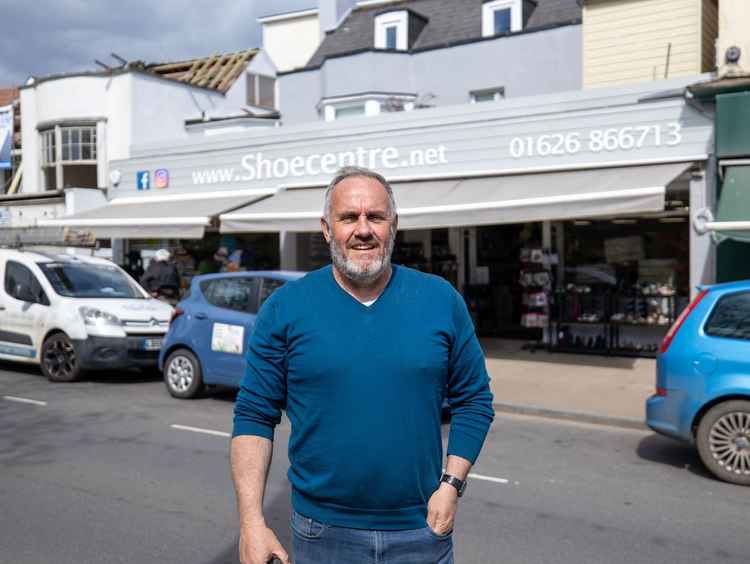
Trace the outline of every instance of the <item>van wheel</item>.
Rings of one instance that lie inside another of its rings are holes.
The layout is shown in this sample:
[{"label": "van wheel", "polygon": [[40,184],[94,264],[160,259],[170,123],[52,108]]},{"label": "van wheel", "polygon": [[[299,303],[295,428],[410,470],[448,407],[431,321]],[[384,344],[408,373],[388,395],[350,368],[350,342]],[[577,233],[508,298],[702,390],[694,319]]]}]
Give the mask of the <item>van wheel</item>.
[{"label": "van wheel", "polygon": [[57,382],[71,382],[79,379],[82,373],[80,366],[80,362],[74,345],[67,335],[62,333],[58,333],[51,336],[44,341],[42,348],[41,368],[43,373],[50,381]]},{"label": "van wheel", "polygon": [[178,349],[169,355],[164,365],[164,379],[168,392],[174,397],[182,399],[196,398],[203,389],[202,371],[200,363],[195,355],[190,351],[186,349]]},{"label": "van wheel", "polygon": [[741,485],[750,485],[750,401],[740,400],[733,400],[718,404],[709,410],[700,421],[696,437],[697,446],[701,459],[708,469],[718,478],[725,481]]}]

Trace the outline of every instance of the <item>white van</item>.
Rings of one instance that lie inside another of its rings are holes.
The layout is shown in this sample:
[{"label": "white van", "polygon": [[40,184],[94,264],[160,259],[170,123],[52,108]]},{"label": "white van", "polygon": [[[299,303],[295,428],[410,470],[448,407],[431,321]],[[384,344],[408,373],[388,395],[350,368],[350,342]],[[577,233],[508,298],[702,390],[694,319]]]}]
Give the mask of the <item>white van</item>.
[{"label": "white van", "polygon": [[0,358],[40,365],[43,373],[52,381],[74,381],[86,370],[134,367],[156,367],[163,338],[168,329],[172,307],[152,297],[122,269],[107,259],[37,251],[0,248]]}]

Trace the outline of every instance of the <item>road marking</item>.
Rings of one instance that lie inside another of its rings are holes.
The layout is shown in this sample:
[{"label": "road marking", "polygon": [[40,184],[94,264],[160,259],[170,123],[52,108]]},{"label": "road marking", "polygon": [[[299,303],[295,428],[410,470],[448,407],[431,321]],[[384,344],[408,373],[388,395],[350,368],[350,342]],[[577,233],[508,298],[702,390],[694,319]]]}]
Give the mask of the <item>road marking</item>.
[{"label": "road marking", "polygon": [[509,480],[505,479],[471,473],[469,473],[468,477],[474,479],[486,481],[503,484],[508,484]]},{"label": "road marking", "polygon": [[206,434],[215,436],[226,437],[226,438],[231,437],[231,434],[225,432],[212,430],[188,426],[173,424],[170,428],[198,433]]},{"label": "road marking", "polygon": [[[219,431],[188,426],[173,424],[169,426],[174,429],[223,437],[231,437],[230,433]],[[468,476],[469,478],[503,484],[508,484],[509,480],[506,479],[471,473]]]},{"label": "road marking", "polygon": [[46,406],[47,402],[18,397],[12,396],[3,396],[3,399],[10,401],[19,403],[23,403],[41,406]]}]

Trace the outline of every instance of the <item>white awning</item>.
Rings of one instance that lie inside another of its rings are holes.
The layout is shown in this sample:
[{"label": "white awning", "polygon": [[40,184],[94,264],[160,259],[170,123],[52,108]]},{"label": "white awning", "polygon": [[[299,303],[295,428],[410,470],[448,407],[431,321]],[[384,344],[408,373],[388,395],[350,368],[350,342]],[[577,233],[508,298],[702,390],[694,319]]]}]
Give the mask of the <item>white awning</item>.
[{"label": "white awning", "polygon": [[38,225],[48,227],[69,227],[93,232],[97,239],[116,238],[134,239],[157,238],[197,239],[204,237],[204,231],[220,213],[228,211],[269,196],[276,191],[272,189],[266,190],[255,189],[217,192],[212,194],[182,194],[136,197],[126,197],[114,199],[107,205],[58,219],[40,220]]},{"label": "white awning", "polygon": [[[596,217],[660,211],[664,209],[666,186],[690,167],[689,163],[671,164],[479,178],[398,183],[393,184],[394,195],[398,207],[399,229],[438,228]],[[324,198],[324,188],[287,189],[272,197],[219,216],[223,233],[282,231],[310,232],[319,230]]]}]

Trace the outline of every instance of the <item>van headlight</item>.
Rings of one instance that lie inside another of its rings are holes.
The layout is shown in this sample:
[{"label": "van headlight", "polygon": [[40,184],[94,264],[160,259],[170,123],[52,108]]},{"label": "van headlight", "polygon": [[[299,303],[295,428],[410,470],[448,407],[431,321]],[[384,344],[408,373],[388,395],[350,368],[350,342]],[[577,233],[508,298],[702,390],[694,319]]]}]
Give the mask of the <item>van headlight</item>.
[{"label": "van headlight", "polygon": [[116,316],[98,309],[96,308],[83,306],[79,307],[79,311],[86,325],[103,326],[107,325],[110,326],[122,326],[121,321]]}]

